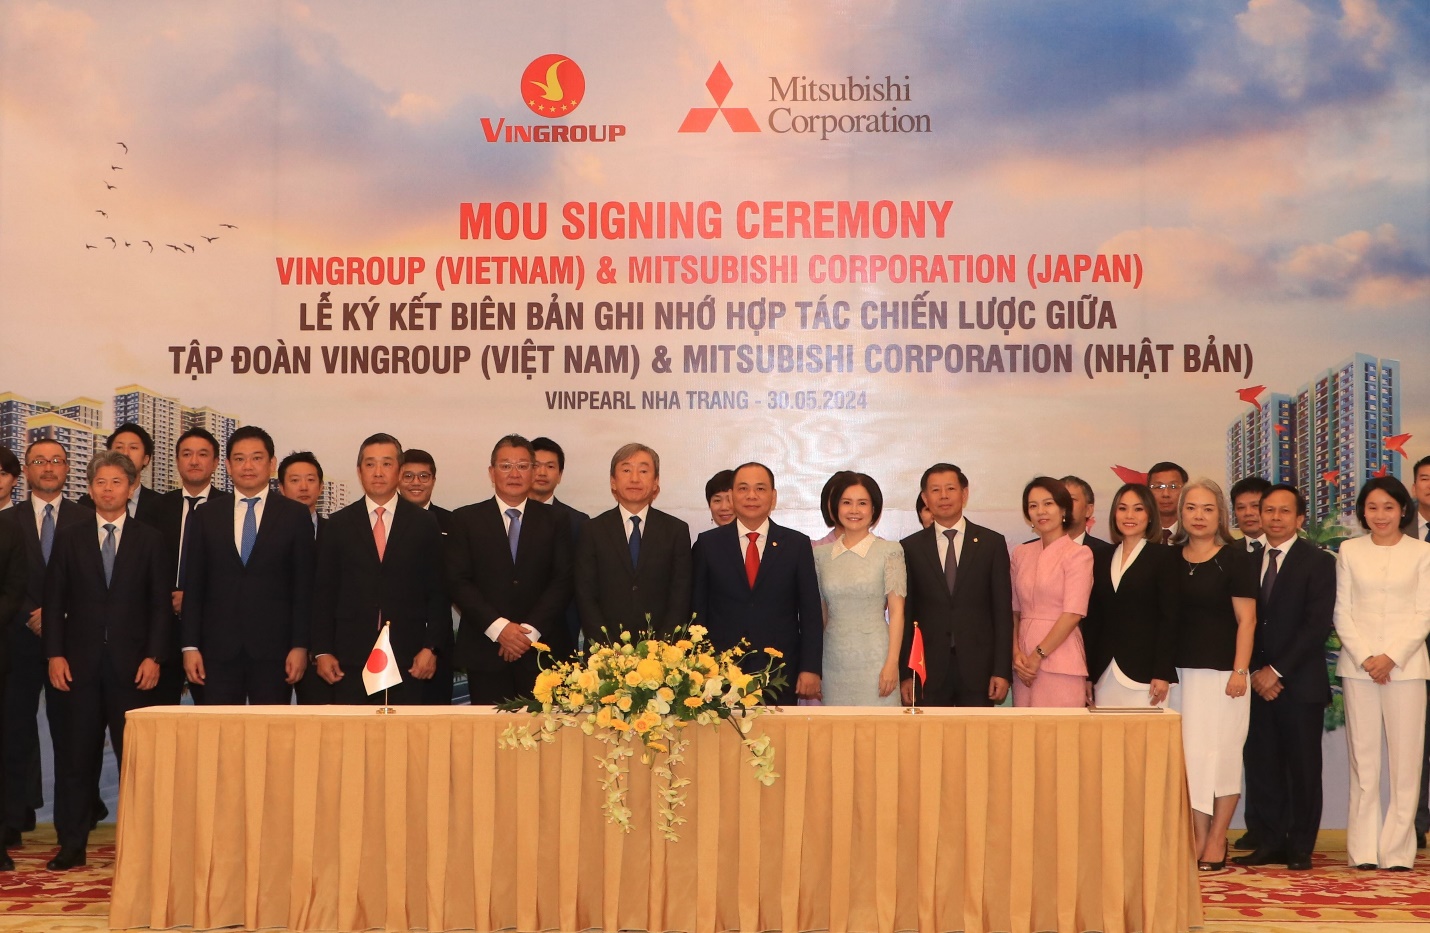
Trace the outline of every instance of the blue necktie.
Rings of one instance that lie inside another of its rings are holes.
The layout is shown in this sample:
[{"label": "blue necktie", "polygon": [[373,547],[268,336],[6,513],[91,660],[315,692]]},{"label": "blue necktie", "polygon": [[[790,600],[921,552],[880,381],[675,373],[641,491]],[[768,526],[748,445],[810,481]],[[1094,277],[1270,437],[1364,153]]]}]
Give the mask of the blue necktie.
[{"label": "blue necktie", "polygon": [[517,553],[520,533],[521,519],[521,513],[519,509],[512,508],[506,510],[505,514],[509,519],[508,537],[511,555],[513,562],[515,562]]},{"label": "blue necktie", "polygon": [[629,540],[629,544],[631,563],[633,568],[637,567],[640,553],[642,538],[640,528],[641,519],[637,516],[632,516],[630,520],[632,524],[632,531]]},{"label": "blue necktie", "polygon": [[255,511],[256,504],[260,501],[259,497],[253,497],[240,500],[247,505],[247,511],[244,518],[241,536],[240,554],[242,562],[246,566],[255,542],[257,531],[257,523]]},{"label": "blue necktie", "polygon": [[55,531],[54,504],[45,504],[40,533],[40,539],[43,562],[47,566],[52,552]]},{"label": "blue necktie", "polygon": [[102,526],[107,533],[101,547],[101,553],[106,583],[107,588],[110,584],[116,555],[116,541],[115,537],[116,525],[107,523]]}]

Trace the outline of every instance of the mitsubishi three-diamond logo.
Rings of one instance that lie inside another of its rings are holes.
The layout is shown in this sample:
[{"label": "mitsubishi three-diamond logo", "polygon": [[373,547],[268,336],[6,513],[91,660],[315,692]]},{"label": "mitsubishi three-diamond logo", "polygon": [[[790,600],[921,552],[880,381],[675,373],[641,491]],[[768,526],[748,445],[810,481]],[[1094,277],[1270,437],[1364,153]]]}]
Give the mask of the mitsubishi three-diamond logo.
[{"label": "mitsubishi three-diamond logo", "polygon": [[696,107],[690,109],[679,129],[680,133],[703,133],[708,130],[717,114],[723,115],[732,132],[760,132],[759,127],[750,110],[743,107],[728,107],[722,106],[734,84],[722,63],[718,62],[705,84],[715,102],[716,107]]}]

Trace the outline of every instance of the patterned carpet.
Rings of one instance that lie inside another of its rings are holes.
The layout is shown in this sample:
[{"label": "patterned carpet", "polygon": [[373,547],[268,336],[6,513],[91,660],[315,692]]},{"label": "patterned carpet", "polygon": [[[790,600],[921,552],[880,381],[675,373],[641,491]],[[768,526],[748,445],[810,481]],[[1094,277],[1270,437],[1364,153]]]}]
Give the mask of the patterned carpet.
[{"label": "patterned carpet", "polygon": [[[1425,933],[1430,922],[1430,858],[1422,852],[1412,873],[1360,872],[1347,866],[1344,831],[1321,832],[1312,872],[1289,872],[1283,867],[1244,868],[1237,866],[1201,878],[1207,933]],[[40,933],[108,930],[107,915],[114,854],[113,824],[105,824],[92,835],[87,868],[64,873],[44,871],[44,864],[56,851],[53,829],[47,825],[26,836],[26,845],[11,851],[19,870],[0,875],[0,933]]]}]

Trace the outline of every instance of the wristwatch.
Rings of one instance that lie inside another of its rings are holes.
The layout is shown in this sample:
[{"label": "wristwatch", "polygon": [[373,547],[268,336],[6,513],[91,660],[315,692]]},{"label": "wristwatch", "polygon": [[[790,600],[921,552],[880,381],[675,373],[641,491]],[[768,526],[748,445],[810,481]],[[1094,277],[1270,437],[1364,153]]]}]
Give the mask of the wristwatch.
[{"label": "wristwatch", "polygon": [[1233,672],[1243,676],[1249,676],[1249,671],[1245,669],[1238,669]]},{"label": "wristwatch", "polygon": [[1040,644],[1035,646],[1034,651],[1040,658],[1045,659],[1048,657],[1047,653],[1043,650]]}]

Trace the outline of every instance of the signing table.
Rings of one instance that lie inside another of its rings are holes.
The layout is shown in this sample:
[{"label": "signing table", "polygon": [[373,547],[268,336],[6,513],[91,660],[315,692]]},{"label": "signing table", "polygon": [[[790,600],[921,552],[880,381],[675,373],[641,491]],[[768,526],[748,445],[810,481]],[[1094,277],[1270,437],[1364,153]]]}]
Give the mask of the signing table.
[{"label": "signing table", "polygon": [[795,707],[756,719],[776,747],[777,782],[765,788],[756,779],[733,727],[692,727],[690,749],[675,775],[691,779],[679,842],[665,843],[651,821],[651,771],[634,758],[629,774],[633,829],[628,835],[606,822],[596,760],[606,746],[571,729],[536,750],[498,750],[498,736],[514,717],[484,708],[406,708],[382,717],[367,707],[167,708],[140,709],[128,715],[110,922],[113,928],[388,930],[902,931],[907,930],[1184,931],[1201,923],[1178,717],[1175,713],[1096,714],[1081,710],[860,711]]}]

